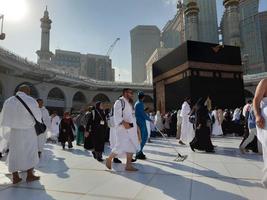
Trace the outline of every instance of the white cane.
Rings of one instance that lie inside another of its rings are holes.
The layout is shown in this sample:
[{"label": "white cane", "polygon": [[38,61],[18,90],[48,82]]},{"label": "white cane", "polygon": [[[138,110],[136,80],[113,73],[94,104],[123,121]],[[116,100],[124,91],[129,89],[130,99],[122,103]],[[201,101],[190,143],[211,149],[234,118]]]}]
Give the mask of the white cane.
[{"label": "white cane", "polygon": [[177,156],[174,160],[174,161],[178,162],[182,162],[187,159],[188,155],[181,155],[178,151],[173,145],[166,137],[161,131],[161,130],[158,129],[157,126],[155,126],[157,131],[162,135],[162,136],[168,143],[175,151],[178,155]]}]

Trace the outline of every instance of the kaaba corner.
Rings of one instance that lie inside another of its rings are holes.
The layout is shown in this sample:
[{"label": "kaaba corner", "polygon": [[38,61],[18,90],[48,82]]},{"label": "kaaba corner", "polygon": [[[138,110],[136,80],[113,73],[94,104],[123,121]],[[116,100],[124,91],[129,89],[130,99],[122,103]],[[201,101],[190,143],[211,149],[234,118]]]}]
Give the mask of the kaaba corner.
[{"label": "kaaba corner", "polygon": [[153,64],[153,82],[155,102],[155,108],[163,113],[180,108],[183,102],[186,97],[191,97],[193,103],[195,103],[198,98],[209,96],[212,102],[212,107],[227,108],[236,108],[244,105],[244,92],[243,73],[240,50],[239,47],[200,42],[192,41],[187,41]]}]

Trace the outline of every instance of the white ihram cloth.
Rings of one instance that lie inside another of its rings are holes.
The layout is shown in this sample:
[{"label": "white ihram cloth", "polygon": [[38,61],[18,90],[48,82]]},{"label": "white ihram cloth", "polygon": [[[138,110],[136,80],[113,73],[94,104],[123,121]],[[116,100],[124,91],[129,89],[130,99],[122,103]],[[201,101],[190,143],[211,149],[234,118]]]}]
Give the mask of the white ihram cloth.
[{"label": "white ihram cloth", "polygon": [[[13,96],[6,100],[3,106],[3,116],[0,126],[8,127],[10,128],[9,145],[9,152],[7,160],[9,172],[24,171],[33,168],[37,165],[39,161],[38,154],[38,147],[37,136],[34,128],[35,122],[33,118],[26,109],[20,101],[14,96]],[[37,120],[41,123],[41,112],[36,101],[31,97],[22,92],[17,92],[17,94],[28,106],[31,110]]]},{"label": "white ihram cloth", "polygon": [[[6,127],[0,126],[0,153],[4,153],[8,148],[8,144],[10,132],[10,128],[8,127]],[[2,120],[2,114],[0,111],[0,124]]]},{"label": "white ihram cloth", "polygon": [[180,140],[185,143],[188,144],[192,141],[195,136],[195,131],[194,133],[193,125],[189,120],[189,115],[191,111],[190,105],[185,101],[182,105],[181,113],[180,116],[182,117],[181,132]]},{"label": "white ihram cloth", "polygon": [[146,121],[146,125],[148,136],[148,140],[150,138],[151,132],[151,124],[150,126],[151,122],[147,120]]},{"label": "white ihram cloth", "polygon": [[215,120],[212,126],[212,135],[215,136],[219,136],[223,135],[222,127],[220,122],[221,120],[219,119],[219,115],[217,110],[213,110],[215,111],[212,111],[212,115],[215,119]]},{"label": "white ihram cloth", "polygon": [[116,128],[114,127],[110,127],[110,133],[109,137],[110,147],[111,149],[115,148],[116,142]]},{"label": "white ihram cloth", "polygon": [[57,138],[59,135],[59,126],[61,121],[60,117],[56,115],[57,116],[52,117],[51,120],[51,129],[48,133],[48,138]]},{"label": "white ihram cloth", "polygon": [[[140,149],[140,144],[138,140],[137,129],[137,125],[135,115],[133,108],[133,106],[129,103],[127,99],[123,97],[120,98],[125,102],[125,107],[122,112],[122,106],[121,101],[117,100],[114,105],[114,120],[116,127],[116,144],[114,148],[111,151],[119,156],[125,156],[125,153],[135,153],[139,151]],[[123,125],[121,125],[122,120],[129,123],[133,123],[133,127],[129,129],[125,129]]]},{"label": "white ihram cloth", "polygon": [[261,142],[262,146],[263,153],[264,167],[263,172],[264,170],[264,176],[262,180],[266,188],[267,186],[267,97],[264,97],[261,103],[261,114],[265,121],[265,127],[262,129],[258,127],[257,128],[257,137],[260,142]]},{"label": "white ihram cloth", "polygon": [[38,138],[38,151],[41,152],[43,151],[44,144],[46,143],[47,137],[47,132],[50,130],[51,126],[51,116],[50,118],[49,113],[47,109],[43,106],[44,107],[40,108],[42,115],[42,119],[45,125],[46,125],[46,129],[45,133],[39,135]]},{"label": "white ihram cloth", "polygon": [[162,120],[162,118],[160,112],[161,111],[157,111],[155,118],[155,122],[154,123],[157,129],[160,129],[158,130],[163,131],[164,127]]}]

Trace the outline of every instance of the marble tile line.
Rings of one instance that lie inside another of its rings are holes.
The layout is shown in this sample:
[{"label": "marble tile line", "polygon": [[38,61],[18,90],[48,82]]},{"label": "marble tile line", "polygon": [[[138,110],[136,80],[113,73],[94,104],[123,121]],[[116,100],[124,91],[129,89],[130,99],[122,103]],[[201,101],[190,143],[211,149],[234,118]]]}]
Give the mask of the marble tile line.
[{"label": "marble tile line", "polygon": [[[43,191],[56,192],[60,193],[77,195],[84,196],[103,197],[101,198],[112,198],[112,199],[114,198],[120,200],[132,200],[132,198],[124,198],[116,196],[106,195],[97,194],[93,194],[89,192],[87,193],[79,192],[75,192],[60,190],[56,190],[44,188],[35,188],[27,187],[18,185],[16,186],[12,186],[7,188],[13,188],[11,187],[22,189],[32,190],[39,191]],[[5,189],[7,189],[6,187]]]},{"label": "marble tile line", "polygon": [[155,176],[155,174],[151,176],[147,182],[145,186],[146,187],[144,187],[138,192],[137,193],[134,197],[133,199],[136,199],[139,194],[144,191],[147,186],[149,186]]},{"label": "marble tile line", "polygon": [[[119,170],[113,171],[113,170],[111,171],[106,169],[104,170],[92,169],[76,168],[69,168],[72,170],[89,171],[107,172],[114,174],[125,174],[129,175],[129,174],[131,175],[140,174],[140,172],[145,175],[164,175],[169,176],[178,175],[180,174],[174,174],[170,172],[163,173],[153,172],[142,172],[142,170],[139,170],[139,173],[133,172],[127,172],[124,170]],[[190,175],[181,175],[184,176],[192,176]],[[179,170],[178,168],[177,170]]]},{"label": "marble tile line", "polygon": [[64,193],[78,195],[86,195],[86,193],[79,192],[75,192],[60,190],[56,190],[44,188],[36,188],[23,186],[17,185],[12,187],[14,188],[25,189],[39,191],[44,191],[55,192]]},{"label": "marble tile line", "polygon": [[221,176],[215,176],[205,175],[207,176],[199,175],[193,175],[193,177],[196,177],[201,178],[199,177],[208,178],[214,178],[216,179],[221,178],[227,180],[242,180],[257,181],[261,181],[261,179],[253,178],[241,177],[235,178],[237,177],[224,177],[223,175]]}]

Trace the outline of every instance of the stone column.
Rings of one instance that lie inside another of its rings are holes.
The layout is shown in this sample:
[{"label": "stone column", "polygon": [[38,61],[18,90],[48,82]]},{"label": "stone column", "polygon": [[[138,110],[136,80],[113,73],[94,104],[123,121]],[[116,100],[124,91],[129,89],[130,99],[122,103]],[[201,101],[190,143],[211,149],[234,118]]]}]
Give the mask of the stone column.
[{"label": "stone column", "polygon": [[224,0],[223,3],[223,4],[225,8],[225,12],[227,23],[227,29],[229,32],[229,45],[236,46],[240,46],[240,28],[239,9],[239,1],[241,0]]},{"label": "stone column", "polygon": [[184,12],[185,17],[186,35],[186,39],[189,40],[197,41],[198,39],[198,17],[199,9],[196,2],[192,0],[186,5],[186,8]]}]

